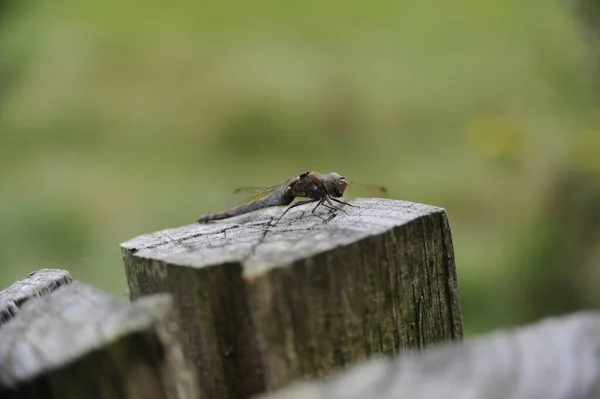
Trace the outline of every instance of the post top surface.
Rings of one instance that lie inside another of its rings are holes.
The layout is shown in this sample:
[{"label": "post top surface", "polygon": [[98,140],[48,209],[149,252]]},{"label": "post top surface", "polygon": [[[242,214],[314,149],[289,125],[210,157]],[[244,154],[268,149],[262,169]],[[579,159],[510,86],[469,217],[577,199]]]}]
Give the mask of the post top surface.
[{"label": "post top surface", "polygon": [[172,264],[195,267],[203,267],[228,263],[242,263],[246,275],[258,273],[270,268],[283,265],[330,250],[338,246],[347,245],[371,235],[378,235],[423,216],[437,214],[444,212],[442,208],[405,201],[375,198],[363,198],[350,202],[357,207],[343,207],[347,213],[340,212],[327,223],[311,214],[312,207],[308,205],[292,209],[274,226],[270,226],[271,221],[278,217],[284,209],[280,207],[268,208],[232,218],[205,224],[196,223],[139,236],[121,244],[122,249],[138,257],[157,260]]}]

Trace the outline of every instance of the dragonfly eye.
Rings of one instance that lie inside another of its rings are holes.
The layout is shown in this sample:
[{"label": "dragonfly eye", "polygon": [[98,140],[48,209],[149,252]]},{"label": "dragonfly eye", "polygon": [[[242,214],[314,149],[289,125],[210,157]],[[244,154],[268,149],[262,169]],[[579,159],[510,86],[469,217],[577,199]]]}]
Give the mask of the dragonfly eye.
[{"label": "dragonfly eye", "polygon": [[342,196],[348,186],[348,184],[345,178],[342,177],[339,181],[337,187],[337,192],[338,196]]}]

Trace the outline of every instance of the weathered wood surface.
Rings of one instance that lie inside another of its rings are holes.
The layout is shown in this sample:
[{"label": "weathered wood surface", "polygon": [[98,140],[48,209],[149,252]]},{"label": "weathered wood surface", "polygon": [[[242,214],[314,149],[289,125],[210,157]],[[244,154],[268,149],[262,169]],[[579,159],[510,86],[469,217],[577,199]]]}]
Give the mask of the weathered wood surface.
[{"label": "weathered wood surface", "polygon": [[31,298],[48,294],[63,285],[70,284],[72,279],[68,271],[56,269],[42,269],[38,271],[30,273],[25,279],[15,282],[9,287],[0,292],[0,327],[17,314],[21,305]]},{"label": "weathered wood surface", "polygon": [[194,371],[186,362],[181,344],[171,297],[167,294],[148,297],[133,304],[83,284],[75,282],[59,288],[43,297],[30,299],[21,308],[18,314],[4,325],[0,331],[0,398],[59,398],[63,399],[100,398],[170,398],[192,399],[197,397]]},{"label": "weathered wood surface", "polygon": [[520,328],[515,331],[497,332],[475,340],[433,349],[420,355],[401,356],[395,361],[391,359],[377,359],[349,369],[327,381],[298,383],[284,390],[267,395],[261,395],[260,399],[390,399],[394,398],[427,399],[576,399],[600,398],[600,313],[582,312],[570,316],[545,320],[537,324]]},{"label": "weathered wood surface", "polygon": [[414,350],[463,337],[451,233],[444,209],[409,202],[381,199],[360,199],[352,203],[359,207],[347,209],[327,223],[310,214],[311,206],[294,208],[274,227],[269,223],[284,210],[272,208],[209,224],[194,224],[138,237],[122,244],[131,298],[164,291],[173,293],[182,318],[182,327],[190,337],[202,392],[210,398],[244,398],[251,394],[281,387],[294,380],[309,377],[325,377],[338,368],[380,354],[392,355],[398,351]]}]

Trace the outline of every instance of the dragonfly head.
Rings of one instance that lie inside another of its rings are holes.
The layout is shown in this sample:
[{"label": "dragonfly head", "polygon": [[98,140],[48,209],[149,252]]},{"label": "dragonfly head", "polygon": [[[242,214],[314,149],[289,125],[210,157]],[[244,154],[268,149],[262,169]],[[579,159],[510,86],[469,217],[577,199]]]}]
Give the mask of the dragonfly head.
[{"label": "dragonfly head", "polygon": [[348,183],[345,177],[335,172],[332,172],[325,176],[324,180],[324,184],[328,194],[333,197],[342,197],[345,191],[348,186]]}]

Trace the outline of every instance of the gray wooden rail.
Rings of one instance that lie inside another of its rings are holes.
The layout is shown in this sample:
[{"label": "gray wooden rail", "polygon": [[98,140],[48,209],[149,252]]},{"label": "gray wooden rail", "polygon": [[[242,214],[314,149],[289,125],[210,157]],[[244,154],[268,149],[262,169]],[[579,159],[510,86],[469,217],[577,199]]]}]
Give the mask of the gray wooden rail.
[{"label": "gray wooden rail", "polygon": [[443,209],[409,202],[379,199],[361,199],[354,202],[356,206],[325,223],[300,207],[290,211],[275,227],[269,223],[283,211],[279,208],[272,208],[210,224],[193,224],[138,237],[121,245],[132,299],[164,291],[172,294],[181,317],[182,327],[190,340],[202,396],[212,398],[245,398],[252,394],[282,387],[297,379],[326,377],[339,368],[379,355],[392,355],[398,352],[416,351],[462,337],[461,313],[458,299],[453,247],[448,219]]},{"label": "gray wooden rail", "polygon": [[351,368],[327,381],[299,383],[279,392],[254,398],[257,399],[397,399],[401,398],[420,399],[587,399],[600,398],[600,312],[582,312],[560,318],[550,319],[512,331],[497,332],[475,340],[433,349],[421,355],[403,355],[395,359],[378,359]]},{"label": "gray wooden rail", "polygon": [[68,272],[61,270],[41,270],[16,283],[0,293],[0,309],[9,309],[0,328],[0,398],[76,399],[87,398],[147,398],[151,399],[197,398],[197,389],[193,369],[184,355],[188,348],[181,345],[176,312],[172,306],[172,300],[168,294],[149,297],[132,304],[81,283],[73,282]]}]

